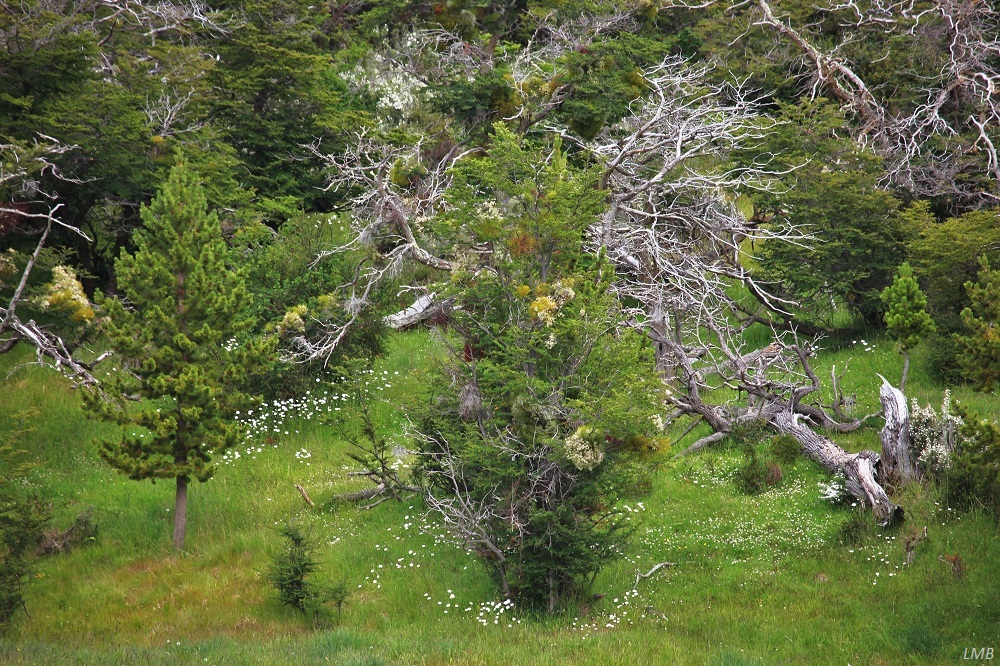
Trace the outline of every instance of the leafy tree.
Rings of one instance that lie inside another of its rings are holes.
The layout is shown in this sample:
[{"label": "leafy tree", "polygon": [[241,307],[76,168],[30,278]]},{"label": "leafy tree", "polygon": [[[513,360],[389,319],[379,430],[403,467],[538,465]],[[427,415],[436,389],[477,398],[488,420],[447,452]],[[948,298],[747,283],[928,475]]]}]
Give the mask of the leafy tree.
[{"label": "leafy tree", "polygon": [[904,213],[908,239],[906,243],[908,257],[928,299],[928,309],[938,325],[946,331],[957,331],[961,325],[961,312],[970,304],[969,295],[963,286],[968,282],[974,280],[980,269],[979,258],[985,256],[993,265],[1000,261],[1000,209],[984,209],[939,221],[933,215],[929,202],[922,201],[913,203]]},{"label": "leafy tree", "polygon": [[976,284],[970,281],[964,285],[972,303],[960,313],[968,334],[956,336],[961,349],[960,360],[967,377],[975,382],[978,388],[987,392],[993,391],[1000,382],[1000,271],[991,269],[988,259],[984,257],[980,261],[981,269]]},{"label": "leafy tree", "polygon": [[854,318],[860,316],[868,323],[878,323],[882,314],[881,291],[891,283],[894,268],[903,250],[903,226],[898,211],[899,203],[890,193],[879,188],[880,164],[877,158],[843,136],[846,120],[842,113],[823,99],[780,106],[782,123],[769,136],[763,146],[752,148],[744,159],[750,164],[763,153],[775,154],[774,164],[789,168],[783,179],[784,189],[776,187],[776,193],[758,193],[753,196],[755,218],[770,224],[789,223],[814,236],[805,246],[784,242],[763,243],[758,252],[759,275],[776,283],[780,292],[802,305],[797,318],[826,328],[844,327],[845,323],[837,314],[845,310]]},{"label": "leafy tree", "polygon": [[[246,249],[246,285],[255,296],[253,304],[255,319],[267,330],[275,330],[285,341],[297,335],[314,335],[327,323],[337,324],[349,317],[340,304],[349,297],[355,269],[364,256],[361,252],[335,253],[314,265],[317,255],[328,247],[344,244],[342,226],[348,222],[334,215],[300,214],[286,221],[277,233],[261,225],[247,225],[233,239]],[[322,362],[304,363],[277,361],[253,380],[256,391],[267,397],[299,395],[315,384],[315,379],[346,358],[371,358],[382,353],[388,329],[383,320],[385,312],[384,302],[393,296],[393,290],[384,287],[372,295],[372,306],[359,313],[351,329],[330,356]]]},{"label": "leafy tree", "polygon": [[144,400],[134,409],[88,397],[87,404],[100,416],[124,426],[120,439],[102,441],[101,457],[134,480],[168,478],[177,481],[173,544],[181,550],[185,542],[188,481],[207,481],[213,474],[212,455],[232,447],[240,436],[238,426],[230,419],[235,411],[252,400],[240,390],[250,367],[267,362],[273,346],[271,341],[248,339],[250,299],[242,275],[229,269],[228,254],[215,213],[208,213],[205,195],[196,175],[182,160],[172,170],[161,192],[141,213],[144,227],[135,234],[136,253],[123,253],[116,263],[119,286],[124,298],[105,301],[110,342],[131,369],[108,378],[104,390],[115,395],[137,395]]},{"label": "leafy tree", "polygon": [[418,419],[422,474],[430,507],[442,514],[459,542],[478,554],[508,599],[554,611],[587,585],[629,534],[617,503],[628,493],[642,492],[643,468],[637,461],[657,448],[658,431],[651,417],[663,406],[664,388],[652,371],[652,351],[641,335],[619,327],[621,313],[609,288],[614,272],[603,258],[586,258],[583,252],[584,233],[602,207],[601,196],[593,187],[596,174],[569,168],[557,142],[549,149],[522,144],[509,130],[497,124],[488,156],[459,165],[451,197],[453,212],[445,223],[496,249],[488,269],[453,271],[450,284],[439,287],[455,300],[449,326],[458,336],[452,363],[433,381],[433,397]]},{"label": "leafy tree", "polygon": [[899,390],[904,391],[909,365],[909,350],[918,344],[926,336],[935,331],[935,325],[926,309],[927,300],[913,276],[913,271],[909,264],[904,262],[900,267],[893,284],[883,291],[881,297],[887,308],[884,318],[889,336],[897,342],[904,357],[904,366]]}]

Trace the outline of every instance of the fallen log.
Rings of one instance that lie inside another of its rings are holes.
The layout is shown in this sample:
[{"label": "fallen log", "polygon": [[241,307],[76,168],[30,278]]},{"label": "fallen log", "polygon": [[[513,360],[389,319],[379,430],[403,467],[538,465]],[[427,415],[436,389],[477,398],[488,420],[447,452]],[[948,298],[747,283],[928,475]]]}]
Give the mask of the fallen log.
[{"label": "fallen log", "polygon": [[877,453],[867,450],[853,454],[847,452],[831,440],[818,434],[811,429],[798,423],[797,417],[785,410],[771,416],[770,421],[773,427],[780,433],[791,435],[801,444],[804,454],[831,472],[839,472],[845,477],[847,491],[866,506],[870,507],[879,525],[885,527],[900,522],[904,519],[904,510],[890,500],[886,492],[876,480],[879,469],[880,458]]}]

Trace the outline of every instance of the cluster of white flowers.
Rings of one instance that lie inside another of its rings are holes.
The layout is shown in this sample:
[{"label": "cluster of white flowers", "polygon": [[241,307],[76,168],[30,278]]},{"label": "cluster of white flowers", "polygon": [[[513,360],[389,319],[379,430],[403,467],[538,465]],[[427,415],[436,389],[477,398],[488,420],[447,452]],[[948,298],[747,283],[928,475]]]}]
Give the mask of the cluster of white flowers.
[{"label": "cluster of white flowers", "polygon": [[839,504],[844,502],[851,497],[844,484],[845,478],[841,475],[837,475],[828,483],[818,483],[820,490],[820,498],[834,504]]},{"label": "cluster of white flowers", "polygon": [[910,430],[911,447],[922,470],[933,475],[939,474],[949,467],[951,454],[957,442],[959,430],[963,422],[961,418],[950,413],[951,401],[950,392],[945,390],[939,415],[932,406],[921,407],[915,398],[911,401]]},{"label": "cluster of white flowers", "polygon": [[592,429],[587,426],[581,426],[563,443],[566,456],[575,467],[582,471],[591,471],[603,461],[604,453],[600,447],[586,440]]},{"label": "cluster of white flowers", "polygon": [[377,106],[380,115],[402,114],[405,118],[412,112],[419,102],[419,91],[427,86],[412,74],[377,52],[366,61],[358,65],[348,72],[342,73],[341,77],[355,90],[365,88],[378,99]]},{"label": "cluster of white flowers", "polygon": [[558,280],[553,285],[553,296],[560,307],[570,300],[575,297],[575,292],[572,288],[573,281],[570,278],[565,280]]}]

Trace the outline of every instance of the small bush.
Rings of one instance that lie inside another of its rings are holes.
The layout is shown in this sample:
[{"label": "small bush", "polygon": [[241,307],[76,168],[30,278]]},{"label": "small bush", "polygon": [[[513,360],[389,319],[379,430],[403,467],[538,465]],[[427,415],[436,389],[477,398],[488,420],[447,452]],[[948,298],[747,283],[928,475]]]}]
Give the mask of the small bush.
[{"label": "small bush", "polygon": [[731,428],[728,433],[727,440],[732,447],[745,449],[748,447],[754,447],[765,440],[770,436],[771,432],[766,420],[762,419],[758,419],[740,423]]},{"label": "small bush", "polygon": [[958,359],[959,349],[955,343],[953,335],[945,331],[941,331],[928,337],[925,342],[927,365],[932,377],[944,384],[958,384],[963,382],[961,366]]},{"label": "small bush", "polygon": [[284,549],[274,557],[269,574],[269,580],[278,592],[281,603],[295,608],[313,619],[318,625],[327,617],[330,606],[335,606],[339,614],[348,595],[346,583],[320,584],[311,580],[318,567],[314,556],[315,547],[299,526],[290,524],[282,527],[279,531],[286,540]]},{"label": "small bush", "polygon": [[93,520],[93,507],[89,507],[76,516],[72,525],[65,530],[46,530],[40,549],[42,554],[46,555],[67,552],[79,546],[91,544],[96,541],[97,527]]},{"label": "small bush", "polygon": [[838,541],[843,545],[856,545],[866,540],[873,533],[873,529],[874,524],[865,510],[856,510],[851,512],[848,518],[840,527],[838,531]]},{"label": "small bush", "polygon": [[36,552],[49,518],[49,510],[40,498],[27,490],[25,482],[33,465],[23,461],[23,452],[13,447],[29,430],[23,424],[35,414],[26,412],[15,416],[15,426],[0,433],[0,635],[7,629],[18,610],[26,608],[23,595],[37,558]]},{"label": "small bush", "polygon": [[961,442],[961,431],[962,421],[961,417],[951,414],[951,403],[950,392],[946,389],[943,394],[940,414],[931,406],[921,407],[915,397],[911,400],[910,417],[910,450],[920,469],[928,477],[940,480],[949,466],[952,452]]},{"label": "small bush", "polygon": [[768,484],[769,472],[769,465],[759,457],[755,447],[749,446],[745,448],[745,462],[737,469],[735,480],[737,487],[743,492],[749,494],[757,494],[763,491]]},{"label": "small bush", "polygon": [[781,434],[771,439],[771,452],[778,461],[783,464],[790,464],[795,461],[801,452],[801,444],[793,436],[786,434]]},{"label": "small bush", "polygon": [[980,506],[1000,517],[1000,424],[983,420],[959,406],[957,410],[963,422],[960,440],[950,459],[950,464],[944,472],[945,494],[950,505],[963,510]]}]

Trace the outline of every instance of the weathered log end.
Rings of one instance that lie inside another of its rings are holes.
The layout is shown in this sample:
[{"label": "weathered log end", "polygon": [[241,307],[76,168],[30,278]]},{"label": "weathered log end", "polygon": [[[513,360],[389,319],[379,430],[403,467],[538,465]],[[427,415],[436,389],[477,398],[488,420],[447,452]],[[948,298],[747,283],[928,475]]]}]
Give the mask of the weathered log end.
[{"label": "weathered log end", "polygon": [[893,503],[885,491],[876,480],[880,459],[879,455],[871,451],[866,450],[852,456],[844,466],[842,470],[846,479],[846,486],[849,492],[860,500],[865,506],[870,507],[876,520],[881,527],[888,527],[902,522],[906,516],[903,508]]},{"label": "weathered log end", "polygon": [[909,416],[905,395],[899,390],[895,388],[882,376],[878,375],[883,381],[880,391],[880,399],[885,419],[885,425],[880,435],[882,443],[882,464],[886,482],[894,486],[909,482],[916,479],[918,475],[916,467],[910,455]]}]

